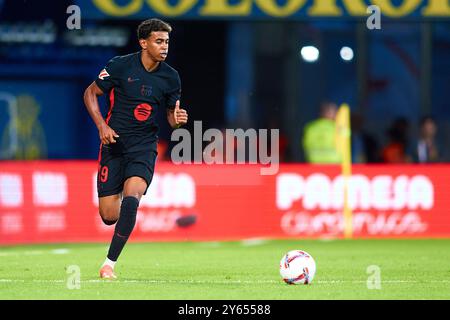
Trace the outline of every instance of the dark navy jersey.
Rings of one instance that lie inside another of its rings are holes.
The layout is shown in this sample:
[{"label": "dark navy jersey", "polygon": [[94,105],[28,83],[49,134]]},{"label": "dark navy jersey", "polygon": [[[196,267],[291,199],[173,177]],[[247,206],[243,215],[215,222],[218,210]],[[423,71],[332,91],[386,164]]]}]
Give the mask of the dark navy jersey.
[{"label": "dark navy jersey", "polygon": [[143,65],[141,61],[141,52],[137,52],[129,55],[115,57],[109,61],[105,68],[101,71],[95,82],[105,94],[109,94],[108,105],[109,109],[106,119],[106,123],[120,136],[136,136],[142,138],[146,141],[157,140],[158,126],[156,114],[160,108],[162,112],[166,112],[166,108],[174,109],[176,101],[180,99],[181,93],[181,85],[180,78],[177,71],[164,62],[161,62],[157,68],[153,72],[148,72]]}]

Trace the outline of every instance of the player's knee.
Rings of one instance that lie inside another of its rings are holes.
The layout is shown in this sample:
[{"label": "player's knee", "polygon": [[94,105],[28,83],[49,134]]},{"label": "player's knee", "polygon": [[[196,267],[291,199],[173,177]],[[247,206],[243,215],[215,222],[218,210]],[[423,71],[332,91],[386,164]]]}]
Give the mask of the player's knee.
[{"label": "player's knee", "polygon": [[118,220],[111,221],[113,220],[107,220],[102,217],[102,220],[104,224],[109,225],[107,226],[114,225],[117,221]]},{"label": "player's knee", "polygon": [[145,192],[147,188],[147,184],[146,180],[140,177],[131,177],[124,183],[123,197],[135,197],[139,202],[141,198]]},{"label": "player's knee", "polygon": [[123,194],[124,200],[127,197],[131,197],[136,198],[139,203],[143,195],[143,191],[137,190],[126,190],[128,191],[124,191],[124,196]]},{"label": "player's knee", "polygon": [[100,208],[99,213],[100,211],[100,215],[103,221],[106,225],[111,225],[117,222],[117,221],[119,217],[119,211],[117,208],[113,208],[109,207],[110,208]]}]

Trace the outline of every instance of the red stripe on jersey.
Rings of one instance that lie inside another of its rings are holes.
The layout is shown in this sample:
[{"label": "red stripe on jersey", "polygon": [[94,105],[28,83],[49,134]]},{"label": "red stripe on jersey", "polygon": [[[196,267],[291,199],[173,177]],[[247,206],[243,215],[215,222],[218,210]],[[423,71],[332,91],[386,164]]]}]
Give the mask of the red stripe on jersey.
[{"label": "red stripe on jersey", "polygon": [[109,121],[112,114],[112,112],[114,105],[114,88],[113,88],[110,93],[110,106],[107,116],[106,120],[106,124],[108,124]]},{"label": "red stripe on jersey", "polygon": [[97,179],[99,174],[100,174],[101,165],[102,153],[101,155],[102,150],[102,146],[103,144],[101,143],[99,148],[98,161],[98,170]]},{"label": "red stripe on jersey", "polygon": [[[110,105],[108,113],[106,119],[106,123],[107,125],[111,117],[113,108],[114,106],[114,88],[113,88],[110,93]],[[98,157],[98,163],[99,169],[100,171],[101,158],[102,146],[103,144],[101,143],[100,145]]]},{"label": "red stripe on jersey", "polygon": [[102,155],[101,157],[102,144],[103,145],[101,142],[99,149],[98,159],[98,163],[100,166],[101,159]]}]

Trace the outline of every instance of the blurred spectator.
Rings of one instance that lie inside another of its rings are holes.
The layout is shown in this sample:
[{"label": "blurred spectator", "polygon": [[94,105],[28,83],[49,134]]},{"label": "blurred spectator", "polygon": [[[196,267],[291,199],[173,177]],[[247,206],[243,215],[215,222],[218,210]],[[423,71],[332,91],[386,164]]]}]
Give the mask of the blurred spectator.
[{"label": "blurred spectator", "polygon": [[[278,143],[279,159],[280,162],[286,162],[287,160],[287,152],[288,146],[289,144],[288,139],[282,127],[278,118],[274,117],[270,117],[268,121],[267,128],[269,130],[268,135],[268,145],[269,149],[268,151],[271,156],[272,152],[270,148],[272,144],[271,139],[271,130],[276,129],[280,130],[279,131],[279,139]],[[258,141],[258,145],[259,147],[259,143]]]},{"label": "blurred spectator", "polygon": [[170,159],[168,152],[168,143],[165,139],[159,138],[158,140],[157,147],[158,161],[169,161]]},{"label": "blurred spectator", "polygon": [[383,162],[388,163],[408,163],[412,161],[412,158],[409,151],[408,136],[409,127],[409,123],[407,119],[402,117],[398,117],[400,118],[395,119],[393,123],[388,130],[387,133],[389,140],[388,144],[383,148],[382,153],[382,158]]},{"label": "blurred spectator", "polygon": [[363,127],[364,120],[362,114],[351,114],[351,140],[352,162],[355,163],[373,163],[380,162],[379,155],[379,146],[375,138],[364,130]]},{"label": "blurred spectator", "polygon": [[422,163],[439,162],[440,160],[440,153],[436,141],[437,126],[434,120],[431,116],[426,116],[421,119],[420,124],[420,129],[419,138],[415,146],[415,152],[414,157],[416,162]]},{"label": "blurred spectator", "polygon": [[288,140],[287,136],[280,130],[279,141],[279,161],[282,162],[286,162],[287,160],[287,151],[289,143]]},{"label": "blurred spectator", "polygon": [[303,139],[303,145],[306,161],[310,163],[339,163],[341,160],[341,156],[336,148],[335,118],[337,113],[338,108],[336,104],[331,102],[326,102],[321,105],[319,118],[310,122],[305,125]]},{"label": "blurred spectator", "polygon": [[47,158],[47,148],[45,132],[39,120],[40,107],[34,97],[29,95],[19,95],[17,98],[17,115],[10,114],[10,119],[3,133],[1,146],[0,150],[9,150],[9,152],[2,151],[1,158],[20,160],[34,160]]}]

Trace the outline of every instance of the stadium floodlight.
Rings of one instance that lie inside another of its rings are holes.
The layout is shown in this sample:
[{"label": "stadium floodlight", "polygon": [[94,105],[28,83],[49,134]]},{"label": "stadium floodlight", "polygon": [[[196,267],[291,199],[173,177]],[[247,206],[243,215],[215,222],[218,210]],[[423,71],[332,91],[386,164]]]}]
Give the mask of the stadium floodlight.
[{"label": "stadium floodlight", "polygon": [[341,48],[340,53],[341,58],[345,61],[348,62],[352,61],[354,57],[354,53],[353,49],[347,46],[345,46]]},{"label": "stadium floodlight", "polygon": [[308,62],[309,63],[313,63],[317,61],[319,59],[320,53],[319,49],[313,46],[304,46],[301,50],[301,55],[304,61]]}]

